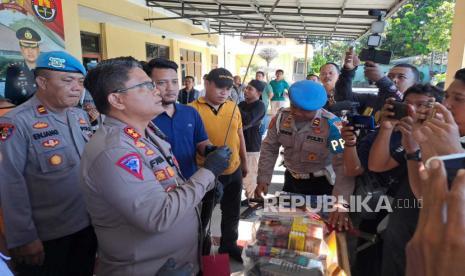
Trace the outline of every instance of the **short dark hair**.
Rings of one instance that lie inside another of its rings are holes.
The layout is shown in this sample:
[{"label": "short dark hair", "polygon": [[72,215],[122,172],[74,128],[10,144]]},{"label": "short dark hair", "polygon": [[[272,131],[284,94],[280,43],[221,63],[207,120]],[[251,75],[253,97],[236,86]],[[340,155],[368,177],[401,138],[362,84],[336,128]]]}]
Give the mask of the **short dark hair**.
[{"label": "short dark hair", "polygon": [[153,70],[153,69],[157,68],[158,69],[172,69],[177,72],[178,66],[176,63],[170,60],[162,58],[157,58],[150,60],[147,64],[147,66],[146,73],[150,76]]},{"label": "short dark hair", "polygon": [[465,68],[464,68],[457,70],[454,76],[454,79],[459,80],[463,82],[465,85]]},{"label": "short dark hair", "polygon": [[403,68],[409,68],[412,72],[414,74],[415,82],[420,82],[420,73],[416,66],[406,63],[401,63],[396,65],[392,67],[394,68],[398,67]]},{"label": "short dark hair", "polygon": [[48,77],[48,74],[49,70],[42,68],[36,68],[34,71],[33,69],[34,73],[34,77],[42,76],[44,77]]},{"label": "short dark hair", "polygon": [[337,72],[340,73],[340,69],[339,65],[335,64],[337,63],[332,62],[328,62],[324,64],[320,67],[320,72],[322,68],[327,65],[333,65],[336,69]]},{"label": "short dark hair", "polygon": [[261,74],[264,78],[265,75],[263,71],[257,71],[256,74]]},{"label": "short dark hair", "polygon": [[141,64],[142,68],[147,74],[148,75],[150,75],[148,66],[148,62],[144,61],[142,61],[142,60],[138,62]]},{"label": "short dark hair", "polygon": [[436,102],[442,102],[444,97],[444,91],[436,86],[429,84],[416,84],[407,89],[403,96],[404,101],[408,95],[413,94],[425,95],[426,96],[435,98]]},{"label": "short dark hair", "polygon": [[275,71],[275,75],[276,74],[279,72],[282,72],[280,73],[284,74],[284,71],[281,69],[279,69]]},{"label": "short dark hair", "polygon": [[189,75],[190,76],[186,76],[184,79],[184,81],[188,79],[191,79],[194,83],[195,81],[194,77]]},{"label": "short dark hair", "polygon": [[96,68],[89,70],[84,82],[84,86],[90,93],[95,103],[95,105],[98,111],[103,114],[108,114],[110,107],[108,100],[108,96],[116,90],[125,88],[125,84],[129,79],[129,72],[135,68],[142,68],[142,65],[137,60],[130,56],[126,57],[121,57],[105,60],[99,63]]},{"label": "short dark hair", "polygon": [[306,78],[307,78],[314,76],[318,78],[316,79],[320,79],[318,75],[317,74],[311,73],[312,74],[308,74]]}]

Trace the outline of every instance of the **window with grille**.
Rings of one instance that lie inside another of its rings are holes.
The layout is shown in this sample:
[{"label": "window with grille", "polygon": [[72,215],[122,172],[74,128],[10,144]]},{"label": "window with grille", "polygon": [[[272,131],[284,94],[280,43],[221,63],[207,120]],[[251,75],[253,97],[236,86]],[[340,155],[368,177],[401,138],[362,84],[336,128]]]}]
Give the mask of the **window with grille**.
[{"label": "window with grille", "polygon": [[202,57],[201,52],[198,52],[184,49],[180,49],[181,76],[183,80],[186,76],[193,76],[196,84],[201,84],[202,76]]}]

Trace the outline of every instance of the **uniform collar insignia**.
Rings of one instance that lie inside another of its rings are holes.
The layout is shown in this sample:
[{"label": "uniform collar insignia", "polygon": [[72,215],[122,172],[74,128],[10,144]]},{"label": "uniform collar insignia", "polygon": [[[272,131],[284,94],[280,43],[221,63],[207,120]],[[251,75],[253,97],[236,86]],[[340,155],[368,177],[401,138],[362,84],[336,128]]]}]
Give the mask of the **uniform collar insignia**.
[{"label": "uniform collar insignia", "polygon": [[319,128],[321,124],[322,113],[322,109],[321,109],[319,110],[318,110],[315,116],[312,121],[312,128]]},{"label": "uniform collar insignia", "polygon": [[48,113],[47,109],[42,105],[38,105],[36,108],[39,115],[47,115]]},{"label": "uniform collar insignia", "polygon": [[130,127],[125,127],[124,130],[125,134],[126,134],[132,139],[136,141],[137,140],[141,138],[142,137],[141,134],[138,133],[134,128]]}]

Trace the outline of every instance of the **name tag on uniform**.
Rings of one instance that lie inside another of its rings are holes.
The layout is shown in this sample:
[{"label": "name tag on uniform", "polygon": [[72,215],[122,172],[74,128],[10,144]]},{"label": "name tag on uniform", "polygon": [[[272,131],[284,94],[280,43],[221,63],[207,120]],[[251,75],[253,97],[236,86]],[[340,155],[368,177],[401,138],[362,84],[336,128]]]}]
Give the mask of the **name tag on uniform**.
[{"label": "name tag on uniform", "polygon": [[158,165],[164,162],[164,159],[160,156],[159,156],[154,159],[150,161],[150,164],[152,168],[156,165]]},{"label": "name tag on uniform", "polygon": [[324,143],[325,139],[323,137],[313,136],[307,136],[307,140],[308,140],[318,143]]}]

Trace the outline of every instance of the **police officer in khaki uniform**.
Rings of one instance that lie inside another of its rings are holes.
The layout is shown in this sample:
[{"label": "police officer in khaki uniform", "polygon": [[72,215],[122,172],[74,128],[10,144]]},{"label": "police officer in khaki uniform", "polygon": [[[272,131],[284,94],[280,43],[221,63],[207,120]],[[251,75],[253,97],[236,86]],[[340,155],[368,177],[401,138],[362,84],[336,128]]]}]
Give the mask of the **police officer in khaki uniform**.
[{"label": "police officer in khaki uniform", "polygon": [[[290,88],[291,107],[282,109],[278,113],[271,121],[267,135],[261,146],[257,180],[256,196],[260,198],[262,193],[266,194],[273,175],[273,171],[281,145],[284,149],[285,181],[283,191],[308,195],[340,195],[344,197],[342,204],[347,204],[349,195],[353,192],[353,179],[344,176],[344,171],[342,159],[342,154],[344,146],[339,130],[342,126],[341,120],[331,113],[322,108],[327,100],[327,94],[322,85],[312,81],[305,80],[294,83]],[[338,224],[347,228],[350,226],[347,213],[335,212],[331,216],[331,221],[334,225]]]},{"label": "police officer in khaki uniform", "polygon": [[11,101],[14,105],[20,105],[32,96],[35,92],[37,88],[35,80],[34,71],[37,59],[40,53],[39,45],[41,38],[37,32],[30,28],[26,27],[20,29],[15,33],[19,41],[20,50],[24,60],[20,62],[11,64],[7,69],[5,87],[5,97]]},{"label": "police officer in khaki uniform", "polygon": [[92,275],[96,249],[96,240],[78,183],[80,158],[85,145],[90,137],[90,128],[86,113],[74,107],[79,100],[83,91],[83,83],[86,72],[82,64],[68,53],[62,52],[47,52],[38,57],[36,72],[38,89],[34,96],[20,106],[0,117],[0,174],[2,178],[0,189],[1,201],[4,217],[7,245],[11,252],[19,275]]},{"label": "police officer in khaki uniform", "polygon": [[161,133],[150,120],[164,111],[159,93],[154,84],[135,59],[126,57],[106,60],[90,71],[86,78],[85,85],[92,95],[99,112],[107,116],[104,121],[87,145],[82,158],[82,179],[81,184],[88,209],[97,234],[100,258],[97,275],[126,276],[153,276],[169,260],[174,261],[180,269],[191,266],[194,276],[199,270],[199,236],[200,226],[198,205],[206,192],[213,188],[215,176],[220,175],[228,166],[231,152],[225,147],[218,149],[208,155],[204,166],[185,181],[180,172],[179,167],[168,143],[161,138]]}]

